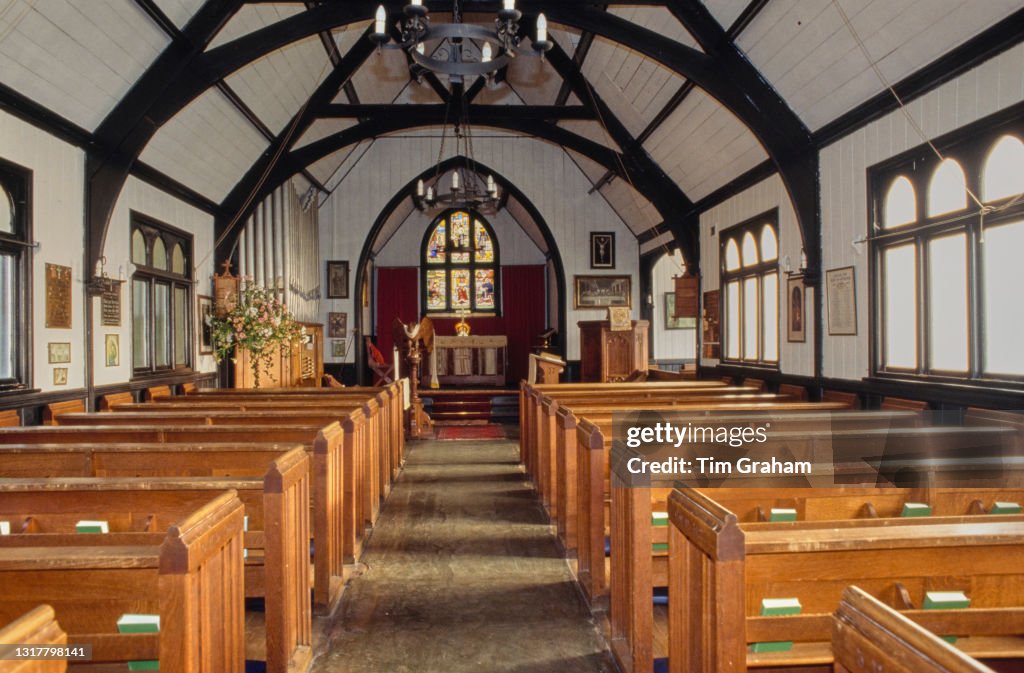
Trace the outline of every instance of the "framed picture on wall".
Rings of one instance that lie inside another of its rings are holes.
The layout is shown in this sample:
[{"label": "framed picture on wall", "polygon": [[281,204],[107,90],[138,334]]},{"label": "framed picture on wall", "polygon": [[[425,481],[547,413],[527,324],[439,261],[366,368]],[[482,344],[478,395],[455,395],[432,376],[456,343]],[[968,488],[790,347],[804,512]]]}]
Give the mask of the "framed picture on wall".
[{"label": "framed picture on wall", "polygon": [[615,232],[590,232],[590,268],[595,269],[615,269]]},{"label": "framed picture on wall", "polygon": [[71,346],[70,342],[51,342],[47,344],[48,358],[48,363],[53,364],[70,363],[71,359]]},{"label": "framed picture on wall", "polygon": [[676,306],[675,303],[675,292],[664,292],[664,324],[666,330],[695,329],[697,320],[696,317],[675,317]]},{"label": "framed picture on wall", "polygon": [[347,313],[343,312],[328,312],[328,338],[343,338],[347,336]]},{"label": "framed picture on wall", "polygon": [[120,361],[119,334],[105,334],[105,367],[116,367],[120,365]]},{"label": "framed picture on wall", "polygon": [[53,385],[67,385],[68,381],[68,368],[61,367],[53,368]]},{"label": "framed picture on wall", "polygon": [[345,299],[349,297],[349,261],[327,261],[327,298],[340,298]]},{"label": "framed picture on wall", "polygon": [[788,278],[786,301],[788,314],[787,329],[787,341],[792,342],[805,342],[806,318],[806,289],[801,277]]},{"label": "framed picture on wall", "polygon": [[620,306],[631,307],[631,276],[626,275],[622,276],[574,276],[574,309],[598,309],[613,306]]},{"label": "framed picture on wall", "polygon": [[337,358],[342,358],[345,356],[347,348],[347,339],[335,339],[331,341],[332,347],[332,357]]},{"label": "framed picture on wall", "polygon": [[197,295],[198,305],[199,352],[202,354],[209,354],[213,353],[213,333],[211,321],[214,316],[214,298],[209,296]]}]

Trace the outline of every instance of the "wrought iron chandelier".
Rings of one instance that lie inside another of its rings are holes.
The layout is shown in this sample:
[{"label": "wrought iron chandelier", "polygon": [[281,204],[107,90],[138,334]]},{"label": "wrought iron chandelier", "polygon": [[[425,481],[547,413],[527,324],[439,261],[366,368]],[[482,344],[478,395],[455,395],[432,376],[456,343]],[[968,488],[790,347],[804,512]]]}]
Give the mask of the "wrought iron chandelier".
[{"label": "wrought iron chandelier", "polygon": [[[503,8],[498,11],[494,31],[479,25],[463,23],[458,0],[453,1],[453,23],[435,25],[430,22],[429,11],[422,0],[413,0],[403,8],[404,18],[396,47],[406,50],[410,57],[410,70],[417,80],[427,71],[447,75],[450,84],[464,84],[466,80],[482,76],[491,82],[495,73],[515,58],[521,40],[519,21],[523,15],[515,7],[515,0],[503,0]],[[368,37],[381,48],[391,41],[386,10],[382,5],[377,9],[373,33]],[[533,49],[542,54],[553,47],[553,42],[548,39],[547,22],[543,14],[538,14],[533,42]],[[479,55],[469,48],[470,44],[479,47]]]},{"label": "wrought iron chandelier", "polygon": [[441,160],[444,155],[445,139],[446,135],[442,130],[441,145],[433,177],[426,184],[423,179],[418,179],[413,197],[414,205],[420,210],[426,212],[440,211],[449,208],[469,208],[488,215],[496,214],[501,205],[501,196],[493,175],[488,175],[486,180],[480,175],[473,154],[471,129],[467,120],[464,118],[453,125],[456,139],[456,152],[467,158],[464,164],[452,168],[449,192],[441,192]]}]

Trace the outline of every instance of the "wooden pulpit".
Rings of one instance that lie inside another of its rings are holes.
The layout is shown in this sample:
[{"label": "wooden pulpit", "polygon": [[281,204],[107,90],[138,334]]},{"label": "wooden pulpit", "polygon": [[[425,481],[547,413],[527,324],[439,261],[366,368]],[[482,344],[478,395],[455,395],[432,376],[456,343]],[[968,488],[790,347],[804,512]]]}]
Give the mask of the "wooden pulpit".
[{"label": "wooden pulpit", "polygon": [[580,332],[580,357],[581,381],[586,382],[615,382],[624,381],[636,371],[646,372],[648,368],[648,321],[632,321],[632,328],[624,331],[612,331],[610,321],[578,321]]}]

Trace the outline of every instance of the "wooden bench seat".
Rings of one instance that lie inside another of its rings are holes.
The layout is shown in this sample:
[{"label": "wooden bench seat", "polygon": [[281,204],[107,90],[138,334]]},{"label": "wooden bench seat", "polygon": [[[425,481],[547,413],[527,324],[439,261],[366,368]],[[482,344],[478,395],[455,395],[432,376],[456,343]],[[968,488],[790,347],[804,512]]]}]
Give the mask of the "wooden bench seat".
[{"label": "wooden bench seat", "polygon": [[134,398],[131,392],[126,392],[112,393],[101,396],[98,406],[98,410],[102,412],[110,411],[118,405],[131,404],[135,402]]},{"label": "wooden bench seat", "polygon": [[51,403],[47,404],[43,411],[42,422],[45,425],[55,425],[57,417],[62,414],[67,413],[85,412],[86,409],[84,400],[70,400]]},{"label": "wooden bench seat", "polygon": [[347,451],[350,458],[353,438],[345,433],[337,422],[324,426],[185,426],[163,425],[149,427],[139,426],[70,426],[0,429],[0,454],[4,445],[17,444],[190,444],[200,448],[210,445],[275,442],[290,447],[297,443],[303,445],[312,460],[313,529],[316,551],[315,556],[314,608],[318,613],[329,613],[340,597],[346,558],[353,559],[360,553],[366,526],[355,523],[362,520],[362,507],[353,484],[345,478],[344,461]]},{"label": "wooden bench seat", "polygon": [[[1021,515],[849,521],[845,525],[809,526],[782,524],[753,524],[755,531],[703,493],[677,489],[669,496],[670,536],[669,591],[670,670],[725,673],[756,668],[831,663],[831,654],[815,660],[804,645],[829,642],[829,614],[837,608],[844,589],[852,583],[892,604],[909,600],[903,607],[920,609],[926,590],[963,590],[972,600],[971,607],[953,629],[966,644],[979,624],[991,624],[998,614],[1020,627],[1024,622],[1024,597],[1021,568],[1010,560],[1024,552],[1024,519]],[[802,603],[802,614],[792,617],[759,617],[760,599],[795,597]],[[650,659],[649,644],[635,640],[624,654],[633,670],[644,670]],[[748,652],[748,643],[786,641],[795,641],[792,653],[755,654]],[[1024,640],[1019,647],[996,654],[1013,657],[1024,656]],[[952,613],[924,615],[920,617],[945,622],[956,616]],[[642,545],[645,537],[640,526],[633,544]],[[642,622],[634,627],[639,634],[651,631]],[[989,635],[991,625],[977,635]],[[812,648],[819,656],[826,650]]]},{"label": "wooden bench seat", "polygon": [[[0,547],[15,544],[81,544],[81,537],[73,535],[76,520],[108,520],[111,532],[128,533],[132,532],[153,533],[162,530],[211,498],[211,494],[233,489],[244,504],[248,525],[244,543],[249,552],[245,567],[245,596],[265,598],[267,670],[273,673],[299,673],[308,669],[311,659],[311,624],[309,540],[309,458],[300,446],[286,452],[266,453],[258,459],[271,458],[265,474],[259,478],[187,477],[24,478],[0,480],[0,520],[10,521],[13,535],[0,538]],[[195,451],[174,452],[147,451],[147,458],[159,460],[161,473],[168,473],[180,455],[197,455]],[[244,459],[243,470],[252,470],[254,452],[234,454]],[[106,450],[107,465],[114,465],[119,454],[138,458],[132,453],[116,454]],[[222,462],[219,467],[232,469]]]},{"label": "wooden bench seat", "polygon": [[[151,542],[144,543],[131,533],[123,546],[115,533],[98,540],[82,540],[82,546],[0,547],[0,622],[9,622],[46,600],[58,614],[71,643],[92,643],[94,662],[160,659],[161,670],[185,673],[241,673],[244,669],[243,506],[236,494],[230,490],[210,500]],[[116,622],[123,613],[159,614],[161,627],[160,634],[117,634]]]},{"label": "wooden bench seat", "polygon": [[[22,644],[60,646],[68,644],[67,635],[57,622],[53,608],[48,605],[40,605],[0,628],[0,644]],[[0,673],[64,673],[67,669],[67,659],[47,660],[8,660],[0,660]]]}]

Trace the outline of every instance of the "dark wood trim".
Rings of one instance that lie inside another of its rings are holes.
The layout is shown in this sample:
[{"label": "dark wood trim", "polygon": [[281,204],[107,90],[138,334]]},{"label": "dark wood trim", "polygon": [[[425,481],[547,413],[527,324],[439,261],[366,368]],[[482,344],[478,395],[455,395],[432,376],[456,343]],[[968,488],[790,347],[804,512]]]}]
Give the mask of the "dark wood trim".
[{"label": "dark wood trim", "polygon": [[[527,119],[540,121],[570,119],[583,119],[590,120],[595,118],[594,112],[587,106],[503,105],[479,105],[473,104],[467,106],[465,113],[474,122],[480,117],[491,119]],[[318,116],[322,118],[354,118],[366,120],[382,115],[398,114],[414,116],[423,116],[442,117],[447,107],[445,104],[329,104],[324,107]]]},{"label": "dark wood trim", "polygon": [[[1020,28],[1024,23],[1024,9],[1020,9],[982,32],[896,83],[892,86],[905,105],[984,62],[1017,45],[1024,41],[1024,32]],[[814,140],[819,149],[899,108],[899,104],[887,89],[866,101],[817,130],[814,134]]]},{"label": "dark wood trim", "polygon": [[0,410],[19,409],[35,406],[40,406],[54,402],[79,399],[86,400],[87,392],[85,388],[56,390],[44,391],[40,389],[31,389],[0,393]]}]

